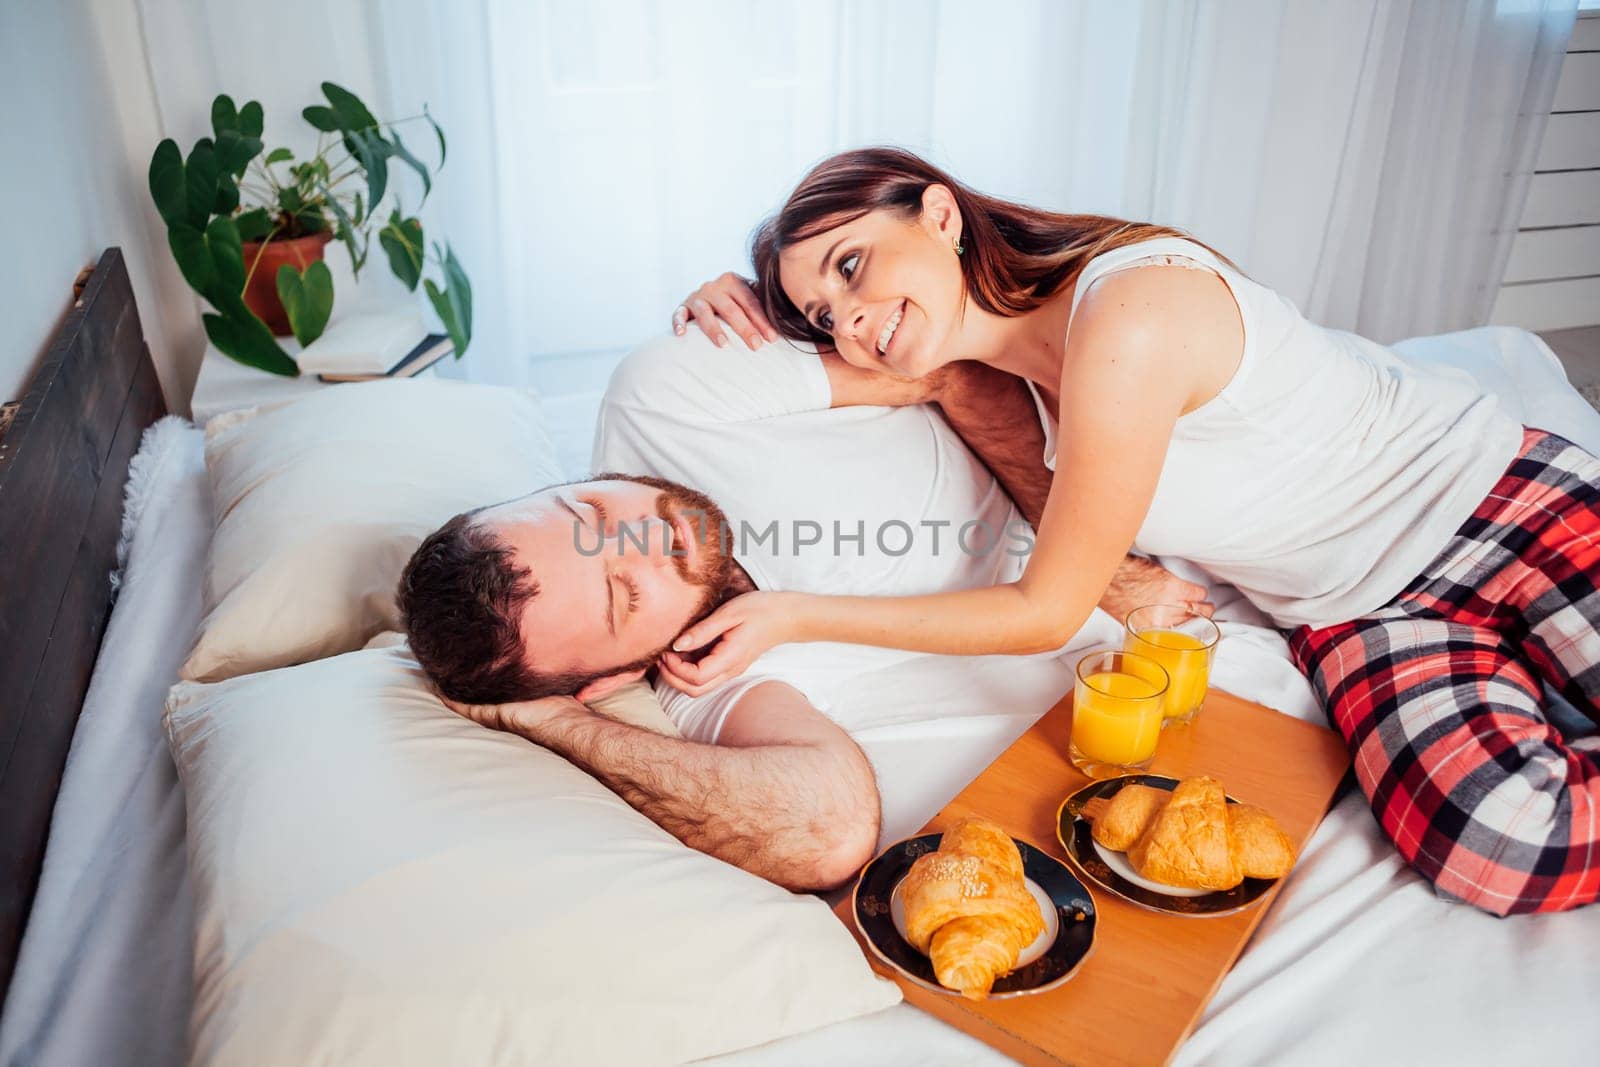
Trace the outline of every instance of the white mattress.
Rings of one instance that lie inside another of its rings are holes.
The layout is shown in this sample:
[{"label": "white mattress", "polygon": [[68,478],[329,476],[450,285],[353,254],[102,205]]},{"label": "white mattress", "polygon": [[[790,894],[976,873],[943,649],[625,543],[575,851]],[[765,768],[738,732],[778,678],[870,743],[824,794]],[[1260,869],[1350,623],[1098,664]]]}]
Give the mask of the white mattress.
[{"label": "white mattress", "polygon": [[[173,1063],[182,1060],[190,989],[190,905],[183,860],[183,805],[159,723],[163,699],[198,624],[201,565],[210,535],[200,432],[167,419],[148,435],[138,461],[147,483],[130,508],[131,547],[119,602],[111,619],[57,805],[41,885],[0,1030],[0,1064]],[[1600,909],[1501,920],[1438,900],[1390,849],[1358,794],[1341,799],[1315,836],[1294,875],[1177,1059],[1178,1063],[1593,1063],[1593,1014],[1600,1002]],[[1017,682],[999,659],[914,665],[865,678],[855,698],[920,708],[921,721],[884,726],[858,736],[880,774],[886,841],[909,835],[988,763],[1066,687],[1066,673]],[[887,1011],[721,1059],[734,1064],[967,1064],[1009,1061],[986,1047],[905,1004]],[[1257,625],[1247,605],[1223,597],[1220,614],[1227,620],[1215,672],[1217,685],[1291,713],[1322,721],[1278,634]],[[1532,419],[1541,409],[1534,387],[1555,394],[1543,345],[1484,330],[1493,358],[1517,380]],[[1600,421],[1588,407],[1569,407],[1540,424],[1596,447]]]}]

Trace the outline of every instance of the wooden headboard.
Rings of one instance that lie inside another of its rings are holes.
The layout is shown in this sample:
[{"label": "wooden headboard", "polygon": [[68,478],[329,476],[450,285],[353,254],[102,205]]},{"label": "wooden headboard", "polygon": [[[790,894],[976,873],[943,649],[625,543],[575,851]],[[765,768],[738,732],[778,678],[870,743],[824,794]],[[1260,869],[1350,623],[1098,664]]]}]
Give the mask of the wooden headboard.
[{"label": "wooden headboard", "polygon": [[144,337],[121,250],[105,252],[77,296],[0,443],[0,996],[7,989],[39,878],[51,816],[64,765],[111,605],[110,573],[114,565],[127,471],[144,429],[165,414],[165,404]]}]

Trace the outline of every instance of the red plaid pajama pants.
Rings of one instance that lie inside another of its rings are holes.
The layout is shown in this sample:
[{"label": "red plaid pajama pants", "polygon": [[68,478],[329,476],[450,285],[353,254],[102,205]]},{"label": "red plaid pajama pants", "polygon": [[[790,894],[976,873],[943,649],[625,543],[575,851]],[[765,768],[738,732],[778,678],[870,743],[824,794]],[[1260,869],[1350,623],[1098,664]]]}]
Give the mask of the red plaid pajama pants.
[{"label": "red plaid pajama pants", "polygon": [[1566,742],[1542,712],[1544,681],[1594,719],[1600,712],[1600,460],[1560,437],[1530,428],[1508,471],[1432,564],[1389,605],[1351,622],[1293,631],[1290,648],[1351,749],[1355,774],[1376,816],[1405,859],[1443,894],[1500,915],[1571,908],[1600,899],[1600,735]]}]

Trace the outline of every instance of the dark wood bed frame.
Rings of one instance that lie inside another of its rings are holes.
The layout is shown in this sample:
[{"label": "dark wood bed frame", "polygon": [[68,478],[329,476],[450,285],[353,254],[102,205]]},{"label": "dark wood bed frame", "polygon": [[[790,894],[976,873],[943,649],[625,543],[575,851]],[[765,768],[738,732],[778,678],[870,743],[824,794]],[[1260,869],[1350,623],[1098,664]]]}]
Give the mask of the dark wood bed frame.
[{"label": "dark wood bed frame", "polygon": [[38,883],[51,817],[65,762],[111,607],[110,573],[114,567],[127,471],[144,429],[165,414],[166,407],[146,344],[121,250],[106,251],[81,288],[0,443],[0,999],[7,990]]}]

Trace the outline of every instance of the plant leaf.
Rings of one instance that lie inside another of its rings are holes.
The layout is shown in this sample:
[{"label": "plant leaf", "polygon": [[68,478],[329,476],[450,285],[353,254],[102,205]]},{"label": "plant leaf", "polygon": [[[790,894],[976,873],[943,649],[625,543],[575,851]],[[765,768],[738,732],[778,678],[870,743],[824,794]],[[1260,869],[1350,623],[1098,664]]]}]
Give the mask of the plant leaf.
[{"label": "plant leaf", "polygon": [[256,101],[249,101],[238,111],[238,128],[240,133],[246,137],[261,138],[264,126],[264,116],[261,104]]},{"label": "plant leaf", "polygon": [[302,116],[309,124],[320,131],[327,132],[337,132],[340,128],[339,119],[331,108],[320,105],[313,105],[302,109]]},{"label": "plant leaf", "polygon": [[[425,280],[423,284],[430,302],[454,345],[458,341],[459,331],[456,322],[454,309],[446,292],[440,289],[431,278]],[[459,347],[457,347],[457,357],[459,358]]]},{"label": "plant leaf", "polygon": [[299,368],[278,343],[266,326],[246,311],[243,316],[236,314],[225,315],[208,313],[203,315],[204,328],[211,343],[225,354],[244,364],[278,375],[294,377],[299,375]]},{"label": "plant leaf", "polygon": [[410,291],[414,291],[421,278],[425,249],[423,230],[420,220],[416,218],[403,218],[396,209],[391,215],[388,223],[379,233],[380,243],[388,256],[392,272]]},{"label": "plant leaf", "polygon": [[451,247],[447,245],[444,263],[444,272],[460,311],[462,338],[457,355],[464,351],[472,332],[473,312],[473,296],[471,284],[465,271]]},{"label": "plant leaf", "polygon": [[333,82],[325,80],[321,87],[340,123],[340,127],[346,131],[374,129],[378,126],[377,121],[362,101],[354,94]]},{"label": "plant leaf", "polygon": [[298,213],[305,204],[297,187],[287,186],[280,189],[278,199],[280,207],[284,213],[292,215]]},{"label": "plant leaf", "polygon": [[219,217],[213,219],[204,232],[217,281],[217,285],[223,292],[237,296],[243,292],[246,279],[246,266],[243,259],[242,245],[236,223],[230,217]]},{"label": "plant leaf", "polygon": [[419,210],[422,203],[431,191],[431,177],[427,168],[422,161],[406,148],[398,134],[390,127],[390,145],[392,152],[413,169],[420,177],[424,187],[424,194],[422,200],[418,204]]},{"label": "plant leaf", "polygon": [[446,159],[446,142],[444,132],[428,111],[425,104],[423,115],[434,131],[438,141],[440,156],[438,167],[442,169]]},{"label": "plant leaf", "polygon": [[211,119],[213,131],[219,137],[225,131],[238,131],[239,119],[233,99],[226,94],[219,94],[213,101],[211,111]]},{"label": "plant leaf", "polygon": [[184,167],[186,194],[185,220],[197,229],[203,228],[211,215],[216,196],[217,172],[212,143],[209,139],[202,139],[192,148]]},{"label": "plant leaf", "polygon": [[289,160],[293,158],[293,153],[288,147],[280,147],[272,150],[265,158],[263,162],[267,165],[271,165]]},{"label": "plant leaf", "polygon": [[387,160],[389,145],[375,131],[357,130],[346,134],[346,143],[359,161],[367,179],[369,205],[375,207],[381,200],[387,187]]},{"label": "plant leaf", "polygon": [[276,279],[276,287],[295,336],[302,345],[309,344],[322,334],[330,317],[334,299],[332,275],[325,261],[317,260],[307,264],[303,272],[297,272],[292,265],[284,264],[279,267]]},{"label": "plant leaf", "polygon": [[472,317],[472,298],[470,284],[453,251],[447,249],[442,258],[448,288],[442,289],[431,279],[425,280],[424,286],[430,301],[451,339],[457,360],[464,354],[470,341]]},{"label": "plant leaf", "polygon": [[351,260],[353,277],[358,278],[367,256],[367,247],[358,242],[358,230],[343,205],[336,196],[329,196],[327,205],[338,221],[335,234],[345,244]]},{"label": "plant leaf", "polygon": [[170,226],[188,222],[185,169],[181,153],[174,139],[166,138],[159,143],[151,159],[148,178],[151,195],[163,220]]},{"label": "plant leaf", "polygon": [[242,243],[263,239],[272,230],[272,218],[265,208],[257,207],[235,217],[235,224]]},{"label": "plant leaf", "polygon": [[327,220],[320,210],[313,204],[295,215],[295,222],[302,236],[321,232],[328,228]]},{"label": "plant leaf", "polygon": [[220,173],[242,176],[249,163],[263,148],[262,142],[257,138],[244,136],[235,130],[228,129],[220,132],[215,143],[214,156]]},{"label": "plant leaf", "polygon": [[183,222],[170,227],[168,232],[169,246],[186,282],[221,312],[244,308],[241,297],[245,280],[245,268],[237,226],[231,217],[213,218],[204,233]]},{"label": "plant leaf", "polygon": [[223,174],[218,180],[213,208],[214,214],[229,215],[239,207],[240,203],[239,190],[231,174]]},{"label": "plant leaf", "polygon": [[169,248],[186,282],[196,293],[205,294],[217,280],[210,253],[204,234],[185,222],[179,222],[169,226],[168,235]]}]

